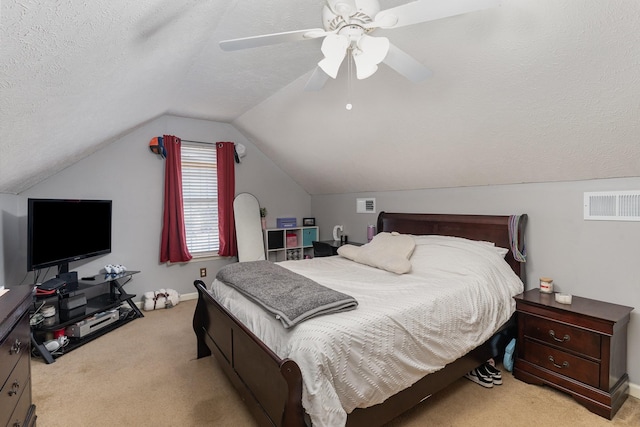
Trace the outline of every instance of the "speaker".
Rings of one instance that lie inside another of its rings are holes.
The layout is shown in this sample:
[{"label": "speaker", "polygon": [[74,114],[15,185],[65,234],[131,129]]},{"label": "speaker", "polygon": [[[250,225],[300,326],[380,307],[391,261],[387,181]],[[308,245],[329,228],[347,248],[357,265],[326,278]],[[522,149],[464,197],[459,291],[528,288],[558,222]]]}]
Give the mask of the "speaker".
[{"label": "speaker", "polygon": [[87,302],[86,298],[84,294],[80,294],[78,295],[72,296],[60,299],[60,310],[72,310],[82,306],[85,306]]},{"label": "speaker", "polygon": [[60,309],[59,314],[61,321],[68,321],[70,320],[86,314],[86,306],[87,302],[86,298],[84,294],[80,294],[78,295],[61,298],[59,301],[59,305]]}]

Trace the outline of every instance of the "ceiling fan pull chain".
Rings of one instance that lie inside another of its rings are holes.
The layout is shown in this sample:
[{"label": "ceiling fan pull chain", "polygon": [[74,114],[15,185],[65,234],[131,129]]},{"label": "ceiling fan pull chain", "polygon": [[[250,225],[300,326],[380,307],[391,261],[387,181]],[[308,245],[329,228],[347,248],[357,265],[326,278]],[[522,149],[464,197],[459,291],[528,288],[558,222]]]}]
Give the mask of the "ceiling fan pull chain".
[{"label": "ceiling fan pull chain", "polygon": [[353,47],[349,47],[349,52],[347,56],[347,74],[348,72],[347,79],[347,102],[345,108],[349,111],[351,110],[353,106],[350,102],[351,95],[352,77],[352,64],[353,58],[351,52]]}]

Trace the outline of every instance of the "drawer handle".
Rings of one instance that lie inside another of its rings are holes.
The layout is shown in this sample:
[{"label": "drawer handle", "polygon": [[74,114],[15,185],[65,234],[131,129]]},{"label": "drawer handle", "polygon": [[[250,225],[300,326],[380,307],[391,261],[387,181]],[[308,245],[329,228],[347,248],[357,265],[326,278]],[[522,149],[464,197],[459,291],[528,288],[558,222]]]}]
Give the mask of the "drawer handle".
[{"label": "drawer handle", "polygon": [[14,381],[8,393],[9,396],[12,396],[17,394],[20,388],[20,385],[18,381],[16,381],[18,380]]},{"label": "drawer handle", "polygon": [[9,355],[17,354],[20,352],[22,345],[22,343],[17,337],[14,343],[11,347],[9,353],[11,354]]},{"label": "drawer handle", "polygon": [[565,361],[561,364],[563,365],[556,364],[554,358],[550,354],[549,359],[549,360],[555,367],[561,369],[570,367],[569,366],[569,362],[567,361]]},{"label": "drawer handle", "polygon": [[549,334],[555,341],[560,342],[570,341],[570,336],[567,334],[566,333],[562,339],[557,338],[555,335],[555,334],[554,330],[549,330]]}]

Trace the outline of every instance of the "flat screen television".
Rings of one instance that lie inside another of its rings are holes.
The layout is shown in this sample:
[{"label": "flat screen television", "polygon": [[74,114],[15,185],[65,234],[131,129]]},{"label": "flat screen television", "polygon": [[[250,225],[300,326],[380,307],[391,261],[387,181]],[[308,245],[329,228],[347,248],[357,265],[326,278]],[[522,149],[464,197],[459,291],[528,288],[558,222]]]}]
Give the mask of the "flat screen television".
[{"label": "flat screen television", "polygon": [[27,270],[31,271],[47,267],[58,266],[58,274],[69,272],[69,263],[74,261],[106,254],[111,252],[112,212],[112,200],[30,199],[28,201],[28,230],[27,253]]}]

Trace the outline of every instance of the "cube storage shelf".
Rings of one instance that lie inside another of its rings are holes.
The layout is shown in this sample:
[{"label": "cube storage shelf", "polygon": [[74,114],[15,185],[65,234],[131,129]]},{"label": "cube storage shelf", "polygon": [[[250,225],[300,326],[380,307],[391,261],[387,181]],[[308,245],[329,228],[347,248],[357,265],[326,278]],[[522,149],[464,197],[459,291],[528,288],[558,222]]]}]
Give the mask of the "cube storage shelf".
[{"label": "cube storage shelf", "polygon": [[275,262],[289,260],[297,260],[313,257],[313,246],[312,242],[318,240],[319,231],[317,226],[309,226],[307,227],[297,227],[268,229],[264,230],[265,251],[267,260]]}]

